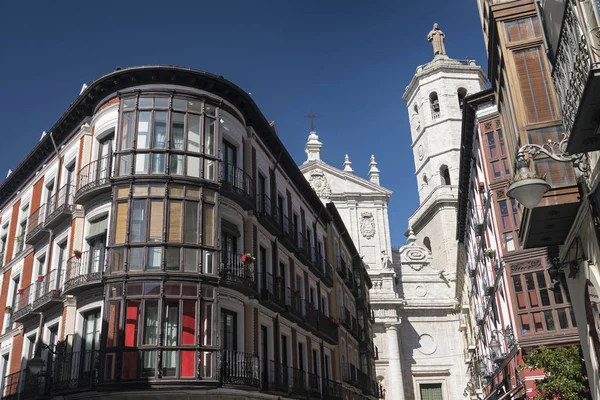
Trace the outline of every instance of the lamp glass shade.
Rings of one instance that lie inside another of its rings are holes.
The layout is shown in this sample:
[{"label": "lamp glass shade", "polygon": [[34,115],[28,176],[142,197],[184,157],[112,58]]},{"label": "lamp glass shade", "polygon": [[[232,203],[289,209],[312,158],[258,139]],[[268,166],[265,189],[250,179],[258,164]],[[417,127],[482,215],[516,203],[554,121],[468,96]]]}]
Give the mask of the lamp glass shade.
[{"label": "lamp glass shade", "polygon": [[525,207],[531,209],[536,207],[541,200],[543,196],[551,187],[547,182],[539,178],[525,178],[525,179],[512,183],[509,187],[507,193],[508,196],[515,199]]},{"label": "lamp glass shade", "polygon": [[480,374],[480,376],[484,376],[487,372],[487,368],[484,362],[482,361],[480,361],[478,366]]},{"label": "lamp glass shade", "polygon": [[499,341],[495,338],[492,338],[492,339],[489,344],[490,347],[493,352],[497,355],[498,355],[501,349],[501,345]]},{"label": "lamp glass shade", "polygon": [[45,365],[45,363],[43,359],[39,356],[35,356],[35,357],[28,361],[27,365],[30,371],[33,375],[35,375],[39,374]]}]

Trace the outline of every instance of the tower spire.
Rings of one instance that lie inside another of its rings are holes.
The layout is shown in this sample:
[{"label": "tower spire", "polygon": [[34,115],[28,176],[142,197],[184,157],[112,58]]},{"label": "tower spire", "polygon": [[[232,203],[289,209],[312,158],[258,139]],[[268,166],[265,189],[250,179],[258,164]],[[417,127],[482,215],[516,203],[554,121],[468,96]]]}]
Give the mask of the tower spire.
[{"label": "tower spire", "polygon": [[377,167],[377,163],[375,159],[374,155],[371,155],[370,165],[370,169],[368,174],[371,182],[376,184],[379,185],[380,183],[379,179],[379,175],[380,171]]},{"label": "tower spire", "polygon": [[344,165],[344,169],[343,170],[347,172],[353,172],[351,165],[352,164],[349,158],[348,154],[345,155]]}]

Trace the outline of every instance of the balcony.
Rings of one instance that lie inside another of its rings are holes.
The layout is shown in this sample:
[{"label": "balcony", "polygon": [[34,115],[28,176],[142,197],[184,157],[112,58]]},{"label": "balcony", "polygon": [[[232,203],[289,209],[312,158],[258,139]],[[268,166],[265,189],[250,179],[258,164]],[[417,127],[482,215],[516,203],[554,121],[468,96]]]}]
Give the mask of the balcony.
[{"label": "balcony", "polygon": [[300,292],[287,287],[285,290],[285,308],[284,313],[287,319],[298,323],[303,322],[304,318],[304,301],[301,296]]},{"label": "balcony", "polygon": [[13,259],[17,257],[21,252],[25,250],[25,237],[21,234],[22,235],[14,237],[15,242],[14,247]]},{"label": "balcony", "polygon": [[35,399],[44,394],[44,377],[37,375],[33,375],[27,368],[4,377],[1,388],[2,388],[1,399],[4,400],[14,400]]},{"label": "balcony", "polygon": [[259,359],[254,355],[246,353],[228,350],[222,350],[220,353],[219,380],[224,385],[232,385],[254,387],[258,388],[260,386],[259,363]]},{"label": "balcony", "polygon": [[280,241],[289,251],[294,252],[298,252],[298,227],[293,224],[292,220],[290,220],[288,216],[282,215],[283,224],[282,228],[282,232],[280,237]]},{"label": "balcony", "polygon": [[315,305],[305,300],[304,309],[305,311],[303,325],[308,331],[315,332],[318,330],[318,323],[320,311],[315,308]]},{"label": "balcony", "polygon": [[242,262],[242,255],[235,253],[221,253],[221,262],[219,272],[221,283],[224,287],[228,287],[245,294],[250,297],[254,297],[257,293],[257,285],[255,273],[255,267],[253,263],[246,263]]},{"label": "balcony", "polygon": [[343,373],[343,381],[356,387],[357,387],[358,382],[357,375],[357,368],[353,365],[349,363],[343,363],[342,367]]},{"label": "balcony", "polygon": [[308,397],[309,393],[309,384],[308,375],[306,371],[297,368],[291,367],[290,368],[292,379],[292,383],[291,392],[295,395]]},{"label": "balcony", "polygon": [[339,400],[343,399],[343,394],[342,387],[341,383],[333,381],[329,379],[323,378],[322,381],[322,395],[324,400]]},{"label": "balcony", "polygon": [[319,253],[315,247],[310,248],[311,258],[311,262],[309,266],[310,271],[320,280],[325,276],[324,268],[325,262],[323,258],[322,254]]},{"label": "balcony", "polygon": [[105,269],[105,249],[95,251],[88,251],[75,255],[66,261],[66,273],[64,287],[64,294],[74,294],[94,286],[100,286]]},{"label": "balcony", "polygon": [[96,362],[99,355],[98,351],[88,351],[58,353],[55,357],[50,370],[51,377],[50,381],[51,385],[50,389],[52,394],[62,394],[88,390],[96,385]]},{"label": "balcony", "polygon": [[332,317],[328,317],[319,310],[318,312],[317,329],[314,333],[322,339],[333,345],[338,344],[339,336],[338,325]]},{"label": "balcony", "polygon": [[283,220],[283,215],[280,216],[279,210],[272,202],[269,196],[265,194],[259,194],[257,197],[256,214],[260,223],[268,229],[270,233],[276,236],[280,236],[282,232]]},{"label": "balcony", "polygon": [[332,265],[326,261],[324,263],[324,274],[321,280],[327,287],[332,288],[333,286],[333,278],[334,274]]},{"label": "balcony", "polygon": [[276,312],[282,312],[286,310],[285,291],[285,287],[280,277],[274,277],[269,273],[260,274],[261,283],[261,287],[259,299],[265,306]]},{"label": "balcony", "polygon": [[223,190],[222,192],[225,196],[230,198],[240,205],[246,210],[251,210],[254,208],[253,195],[253,182],[251,177],[241,169],[234,165],[227,163],[221,162],[220,177],[221,186]]},{"label": "balcony", "polygon": [[32,212],[28,219],[27,226],[27,233],[25,237],[25,243],[30,244],[34,244],[46,238],[47,238],[49,232],[44,229],[45,218],[46,212],[46,205],[44,204],[36,210]]},{"label": "balcony", "polygon": [[596,117],[600,112],[600,71],[599,64],[600,58],[598,38],[598,28],[593,26],[598,23],[592,12],[586,16],[582,15],[583,9],[577,9],[576,4],[566,1],[564,6],[555,6],[545,7],[543,11],[545,24],[551,24],[561,27],[560,32],[556,33],[554,26],[546,25],[546,31],[552,33],[550,43],[554,53],[552,76],[563,119],[563,123],[566,133],[571,135],[565,151],[571,154],[600,150],[600,137],[598,133],[599,122]]},{"label": "balcony", "polygon": [[311,246],[310,240],[302,233],[298,233],[297,237],[298,241],[297,251],[296,252],[296,256],[301,263],[306,266],[311,266],[313,261],[313,253],[315,250],[315,248]]},{"label": "balcony", "polygon": [[[292,386],[291,372],[288,366],[272,360],[268,361],[269,366],[268,375],[262,370],[262,384],[263,390],[288,394]],[[264,365],[264,361],[261,360],[261,365]]]},{"label": "balcony", "polygon": [[46,206],[46,211],[45,228],[52,229],[58,226],[66,220],[71,218],[74,207],[74,197],[73,193],[75,189],[73,185],[66,184],[48,199]]},{"label": "balcony", "polygon": [[54,269],[44,276],[39,276],[37,282],[35,282],[35,291],[34,300],[32,304],[32,312],[41,312],[46,310],[58,303],[62,303],[61,293],[63,272],[61,269]]},{"label": "balcony", "polygon": [[78,175],[77,186],[74,198],[74,202],[78,204],[84,204],[89,201],[96,199],[102,195],[109,195],[111,186],[110,183],[110,174],[112,163],[112,156],[105,156],[84,166],[80,170]]},{"label": "balcony", "polygon": [[16,303],[12,312],[11,319],[11,323],[18,322],[22,323],[36,316],[35,314],[31,313],[33,301],[35,300],[35,282],[26,287],[18,289],[18,295]]},{"label": "balcony", "polygon": [[339,310],[339,317],[341,325],[348,331],[350,332],[352,329],[352,320],[350,312],[346,307],[342,306],[341,306]]}]

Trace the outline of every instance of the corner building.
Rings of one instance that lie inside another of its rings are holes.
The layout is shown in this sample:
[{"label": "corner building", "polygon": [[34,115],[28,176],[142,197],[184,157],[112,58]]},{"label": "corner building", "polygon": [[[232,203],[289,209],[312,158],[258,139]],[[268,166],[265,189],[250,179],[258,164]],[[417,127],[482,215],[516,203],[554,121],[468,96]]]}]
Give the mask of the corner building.
[{"label": "corner building", "polygon": [[[350,300],[350,309],[367,309],[371,283],[352,241],[341,237],[346,230],[333,204],[322,204],[269,124],[248,94],[222,77],[179,67],[162,66],[119,69],[91,83],[0,187],[1,307],[5,308],[0,339],[1,398],[111,398],[115,399],[217,396],[221,398],[309,398],[340,399],[377,398],[380,393],[375,377],[371,322],[369,313],[348,314],[333,294],[342,290]],[[345,271],[333,270],[333,241],[340,242],[348,264]]]}]

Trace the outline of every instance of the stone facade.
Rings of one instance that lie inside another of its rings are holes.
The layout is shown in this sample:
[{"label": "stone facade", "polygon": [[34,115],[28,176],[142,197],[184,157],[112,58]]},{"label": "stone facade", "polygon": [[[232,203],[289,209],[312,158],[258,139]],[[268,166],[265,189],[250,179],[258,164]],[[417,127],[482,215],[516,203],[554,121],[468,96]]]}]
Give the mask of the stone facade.
[{"label": "stone facade", "polygon": [[373,285],[370,295],[375,317],[374,340],[379,352],[379,359],[376,363],[378,380],[384,385],[387,400],[421,400],[421,384],[439,391],[444,399],[461,398],[467,383],[456,291],[457,246],[455,236],[461,125],[461,100],[466,94],[481,91],[486,80],[483,70],[473,62],[461,62],[439,54],[432,62],[419,68],[404,94],[410,116],[412,144],[419,191],[420,205],[408,221],[407,244],[396,251],[391,249],[387,206],[392,193],[379,185],[379,171],[371,158],[368,180],[356,176],[347,156],[342,171],[320,160],[321,145],[315,132],[311,132],[306,148],[307,160],[300,168],[324,203],[334,202],[368,268]]}]

